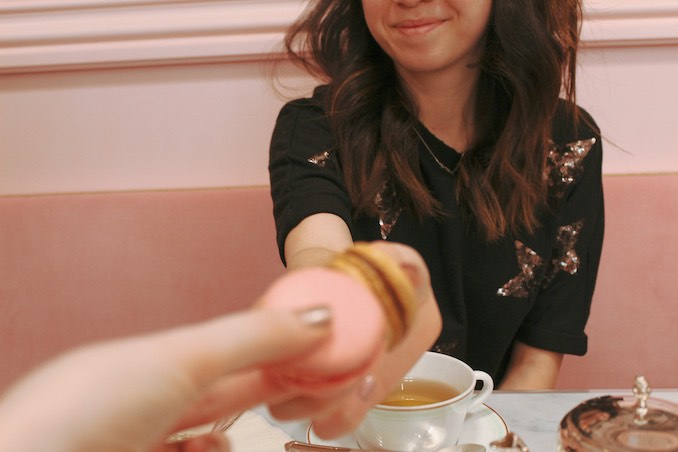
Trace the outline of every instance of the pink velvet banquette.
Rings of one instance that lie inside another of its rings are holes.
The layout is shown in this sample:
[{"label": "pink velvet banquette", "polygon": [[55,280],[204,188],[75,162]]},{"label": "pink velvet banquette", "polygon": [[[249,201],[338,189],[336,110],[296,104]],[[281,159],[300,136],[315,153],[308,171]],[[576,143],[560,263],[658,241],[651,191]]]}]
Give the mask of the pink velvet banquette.
[{"label": "pink velvet banquette", "polygon": [[[86,342],[143,332],[196,321],[249,306],[284,269],[277,254],[268,186],[205,190],[126,192],[0,197],[0,392],[13,380],[42,361],[66,349]],[[566,357],[558,384],[559,388],[630,388],[636,374],[644,374],[654,387],[678,387],[678,308],[678,175],[608,176],[604,178],[607,224],[601,267],[588,327],[589,351],[585,357]]]}]

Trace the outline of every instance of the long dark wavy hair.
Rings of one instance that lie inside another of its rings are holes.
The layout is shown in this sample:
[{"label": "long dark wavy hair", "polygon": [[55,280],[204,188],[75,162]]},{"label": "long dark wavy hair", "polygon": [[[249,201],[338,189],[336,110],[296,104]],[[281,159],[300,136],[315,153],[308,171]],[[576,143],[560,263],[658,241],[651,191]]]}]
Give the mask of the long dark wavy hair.
[{"label": "long dark wavy hair", "polygon": [[[475,135],[459,166],[456,189],[458,199],[467,217],[476,221],[490,241],[500,238],[508,232],[533,231],[539,226],[538,212],[547,202],[545,174],[546,156],[552,134],[552,120],[561,96],[568,100],[576,124],[575,93],[576,58],[580,31],[582,11],[580,0],[494,0],[482,58],[474,110]],[[398,76],[393,62],[372,38],[364,19],[361,0],[315,0],[287,31],[285,46],[288,56],[328,86],[325,109],[337,143],[344,178],[356,214],[376,214],[375,195],[381,190],[386,179],[390,181],[403,207],[409,209],[419,218],[440,213],[440,206],[425,185],[421,176],[415,130],[418,124],[417,106]]]}]

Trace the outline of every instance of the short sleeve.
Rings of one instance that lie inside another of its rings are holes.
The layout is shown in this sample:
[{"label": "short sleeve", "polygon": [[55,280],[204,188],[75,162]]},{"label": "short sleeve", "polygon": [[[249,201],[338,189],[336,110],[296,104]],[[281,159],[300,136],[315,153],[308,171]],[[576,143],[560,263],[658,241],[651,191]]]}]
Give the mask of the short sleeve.
[{"label": "short sleeve", "polygon": [[529,345],[561,353],[583,355],[587,352],[587,339],[585,328],[589,315],[601,254],[604,230],[604,206],[602,180],[602,145],[599,133],[591,117],[582,111],[585,122],[590,127],[580,127],[576,136],[566,132],[559,137],[567,144],[561,147],[563,153],[551,164],[563,166],[556,173],[559,179],[555,181],[552,188],[559,199],[556,211],[552,253],[549,257],[541,287],[534,304],[517,335],[517,339]]},{"label": "short sleeve", "polygon": [[335,151],[329,125],[316,92],[313,98],[296,100],[285,105],[279,114],[271,139],[269,159],[269,171],[276,229],[277,242],[281,258],[284,264],[284,244],[288,233],[305,218],[316,213],[332,213],[342,218],[350,227],[351,204],[341,174],[339,161]]}]

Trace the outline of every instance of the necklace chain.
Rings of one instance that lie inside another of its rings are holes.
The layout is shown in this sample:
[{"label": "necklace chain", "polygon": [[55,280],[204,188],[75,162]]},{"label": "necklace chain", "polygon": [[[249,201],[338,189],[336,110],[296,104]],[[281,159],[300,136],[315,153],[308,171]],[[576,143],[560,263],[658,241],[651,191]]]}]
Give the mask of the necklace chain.
[{"label": "necklace chain", "polygon": [[450,175],[454,176],[458,170],[463,158],[464,154],[462,153],[458,161],[452,170],[440,161],[433,152],[429,146],[423,138],[417,129],[415,127],[414,131],[417,136],[432,157],[441,169]]}]

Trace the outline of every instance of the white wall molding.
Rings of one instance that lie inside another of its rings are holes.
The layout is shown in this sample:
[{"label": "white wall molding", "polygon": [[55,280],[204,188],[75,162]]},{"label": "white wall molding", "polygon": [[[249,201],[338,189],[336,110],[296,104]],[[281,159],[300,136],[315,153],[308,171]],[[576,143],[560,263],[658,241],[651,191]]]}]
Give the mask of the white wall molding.
[{"label": "white wall molding", "polygon": [[303,3],[297,0],[211,0],[206,1],[126,0],[0,0],[0,73],[50,70],[54,69],[144,65],[178,62],[249,60],[260,58],[275,51],[287,26],[303,9]]},{"label": "white wall molding", "polygon": [[582,33],[582,45],[586,47],[655,46],[660,45],[678,45],[678,2],[674,0],[590,0],[586,2],[585,18]]},{"label": "white wall molding", "polygon": [[[242,61],[262,58],[275,52],[286,27],[303,10],[304,0],[11,0],[0,0],[0,73],[41,71],[70,68],[144,65],[209,61]],[[678,6],[674,0],[588,0],[582,38],[583,46],[598,47],[662,45],[678,45]]]}]

